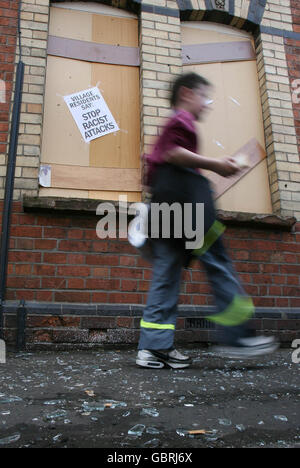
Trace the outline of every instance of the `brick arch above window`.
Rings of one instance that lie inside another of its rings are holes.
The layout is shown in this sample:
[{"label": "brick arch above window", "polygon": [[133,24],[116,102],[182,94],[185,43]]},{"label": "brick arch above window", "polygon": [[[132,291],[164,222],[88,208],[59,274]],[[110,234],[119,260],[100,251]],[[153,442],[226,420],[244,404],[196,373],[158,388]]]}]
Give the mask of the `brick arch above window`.
[{"label": "brick arch above window", "polygon": [[[266,8],[267,0],[185,0],[177,0],[178,6],[181,12],[181,18],[184,20],[200,20],[217,22],[234,26],[238,25],[238,27],[250,31],[254,31],[261,22]],[[197,17],[195,17],[195,12],[197,12]]]}]

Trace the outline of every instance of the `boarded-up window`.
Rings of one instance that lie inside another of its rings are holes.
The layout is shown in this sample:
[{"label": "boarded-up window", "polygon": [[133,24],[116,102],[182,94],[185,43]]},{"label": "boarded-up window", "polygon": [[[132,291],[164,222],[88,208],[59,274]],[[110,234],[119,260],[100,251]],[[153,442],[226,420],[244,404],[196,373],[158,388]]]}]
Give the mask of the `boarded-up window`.
[{"label": "boarded-up window", "polygon": [[250,168],[244,171],[243,177],[236,179],[227,179],[216,176],[212,173],[206,174],[215,184],[218,208],[231,211],[262,213],[271,213],[272,209],[266,160],[265,141],[260,94],[254,45],[251,37],[246,33],[227,26],[210,23],[191,23],[183,22],[182,27],[184,71],[193,70],[207,78],[213,84],[212,95],[213,102],[210,111],[206,118],[199,126],[201,145],[199,149],[203,155],[216,158],[225,155],[235,155],[240,149],[249,154]]},{"label": "boarded-up window", "polygon": [[[66,2],[52,5],[50,12],[50,21],[43,135],[41,161],[41,169],[45,166],[50,168],[50,176],[45,184],[41,178],[40,196],[61,196],[66,197],[117,200],[119,195],[124,194],[128,196],[128,201],[139,201],[141,196],[140,149],[138,22],[134,15],[121,10],[90,2],[85,3]],[[97,86],[120,129],[121,130],[96,138],[89,143],[85,142],[63,98],[65,96]]]}]

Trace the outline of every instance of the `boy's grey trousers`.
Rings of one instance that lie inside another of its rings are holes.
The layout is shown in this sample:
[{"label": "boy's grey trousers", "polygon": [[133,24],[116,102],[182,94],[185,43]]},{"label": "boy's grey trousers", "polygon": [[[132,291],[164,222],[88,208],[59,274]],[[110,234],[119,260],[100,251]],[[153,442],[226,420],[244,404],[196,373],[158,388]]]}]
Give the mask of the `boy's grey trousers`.
[{"label": "boy's grey trousers", "polygon": [[[180,290],[181,274],[184,263],[183,252],[167,239],[154,239],[152,244],[153,254],[153,263],[152,280],[141,324],[140,332],[139,349],[167,350],[173,347],[177,313],[177,304]],[[198,256],[205,269],[208,279],[211,285],[215,301],[216,312],[207,318],[217,324],[220,330],[220,342],[230,345],[235,345],[238,339],[249,335],[249,320],[255,311],[252,301],[245,293],[237,277],[231,262],[225,250],[220,236],[207,251]]]}]

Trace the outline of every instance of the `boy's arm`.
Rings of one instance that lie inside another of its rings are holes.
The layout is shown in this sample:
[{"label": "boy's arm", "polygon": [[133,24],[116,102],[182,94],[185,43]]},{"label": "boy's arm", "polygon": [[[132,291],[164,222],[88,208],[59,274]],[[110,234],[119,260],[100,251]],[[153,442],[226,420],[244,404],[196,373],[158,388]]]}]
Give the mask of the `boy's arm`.
[{"label": "boy's arm", "polygon": [[200,168],[213,171],[224,177],[230,176],[234,174],[240,170],[240,168],[233,158],[227,157],[219,159],[210,158],[196,154],[182,147],[178,146],[167,151],[164,155],[165,161],[176,165],[188,167],[193,168]]}]

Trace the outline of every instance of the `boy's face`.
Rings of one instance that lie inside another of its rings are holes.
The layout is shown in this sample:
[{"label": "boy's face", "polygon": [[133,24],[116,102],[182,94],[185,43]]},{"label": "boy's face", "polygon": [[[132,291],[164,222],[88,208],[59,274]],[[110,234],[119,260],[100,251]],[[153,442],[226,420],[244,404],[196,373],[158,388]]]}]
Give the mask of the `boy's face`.
[{"label": "boy's face", "polygon": [[186,92],[184,94],[184,99],[185,103],[184,108],[194,115],[197,120],[202,120],[209,107],[210,102],[211,104],[211,100],[209,95],[210,87],[205,85],[201,85],[198,87],[193,89],[189,89],[185,88]]}]

